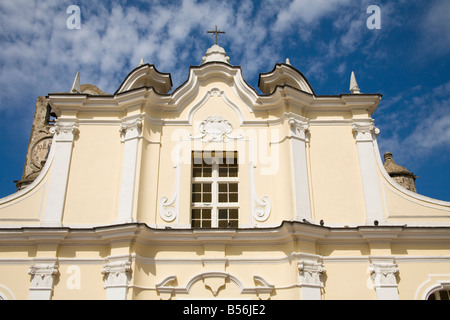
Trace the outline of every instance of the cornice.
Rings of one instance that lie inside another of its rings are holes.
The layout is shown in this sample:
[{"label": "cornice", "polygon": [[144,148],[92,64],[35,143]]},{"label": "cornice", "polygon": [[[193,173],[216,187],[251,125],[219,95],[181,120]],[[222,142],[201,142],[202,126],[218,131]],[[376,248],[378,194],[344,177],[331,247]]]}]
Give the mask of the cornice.
[{"label": "cornice", "polygon": [[[164,112],[174,112],[179,113],[189,105],[197,95],[202,85],[210,81],[219,81],[231,87],[236,95],[247,105],[252,112],[263,112],[279,110],[288,105],[293,106],[302,116],[306,113],[316,112],[350,113],[358,116],[362,114],[371,116],[375,111],[381,99],[381,94],[362,94],[354,95],[344,94],[331,96],[317,96],[313,92],[309,93],[288,84],[276,86],[272,93],[265,95],[259,95],[244,79],[240,68],[225,63],[215,62],[210,62],[201,66],[191,67],[188,79],[171,94],[163,94],[156,92],[154,88],[144,86],[124,91],[119,90],[113,95],[94,96],[83,94],[55,93],[48,95],[48,99],[58,116],[65,110],[75,114],[81,112],[113,112],[120,116],[131,107],[141,106]],[[122,83],[121,88],[126,85]]]},{"label": "cornice", "polygon": [[115,93],[117,94],[145,86],[150,87],[154,83],[155,89],[159,92],[164,94],[169,92],[172,87],[172,82],[170,73],[162,73],[158,71],[154,65],[145,64],[139,66],[130,72],[128,76],[124,80]]},{"label": "cornice", "polygon": [[265,73],[261,73],[259,77],[258,86],[261,90],[263,92],[267,94],[272,93],[276,86],[278,82],[284,82],[283,79],[294,83],[293,85],[298,89],[314,95],[314,91],[304,75],[299,71],[295,68],[290,65],[282,63],[277,63],[271,72]]},{"label": "cornice", "polygon": [[136,242],[146,245],[180,245],[184,246],[208,244],[214,243],[228,245],[249,245],[254,246],[265,245],[277,245],[284,244],[294,241],[302,241],[315,242],[320,245],[330,245],[342,243],[358,245],[370,244],[375,241],[389,241],[393,243],[422,243],[426,241],[438,242],[450,241],[450,227],[419,227],[397,226],[363,226],[348,228],[329,227],[293,221],[285,221],[277,227],[265,228],[231,229],[159,229],[141,223],[101,226],[86,228],[72,228],[68,227],[56,228],[31,227],[21,228],[0,228],[0,245],[37,245],[43,243],[57,245],[78,245],[103,246],[119,242]]}]

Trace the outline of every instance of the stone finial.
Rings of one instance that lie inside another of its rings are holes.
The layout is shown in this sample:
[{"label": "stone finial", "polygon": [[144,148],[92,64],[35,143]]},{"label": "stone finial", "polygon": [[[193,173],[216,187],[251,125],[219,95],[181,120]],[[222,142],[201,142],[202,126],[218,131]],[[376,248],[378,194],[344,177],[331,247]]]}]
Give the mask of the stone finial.
[{"label": "stone finial", "polygon": [[141,58],[140,62],[138,66],[141,66],[145,64],[144,62],[144,58]]},{"label": "stone finial", "polygon": [[357,83],[355,75],[353,71],[352,71],[351,75],[350,86],[350,92],[353,94],[357,94],[361,93]]},{"label": "stone finial", "polygon": [[393,153],[387,152],[384,155],[384,167],[388,174],[399,184],[408,190],[414,192],[418,192],[416,191],[415,180],[419,178],[405,168],[406,167],[401,166],[394,162],[392,154]]},{"label": "stone finial", "polygon": [[223,62],[229,64],[229,58],[224,50],[225,49],[216,44],[214,45],[208,49],[205,55],[202,60],[203,60],[203,64],[207,63],[208,62]]},{"label": "stone finial", "polygon": [[72,88],[70,92],[71,93],[81,93],[80,76],[79,72],[77,72],[76,76],[73,83]]}]

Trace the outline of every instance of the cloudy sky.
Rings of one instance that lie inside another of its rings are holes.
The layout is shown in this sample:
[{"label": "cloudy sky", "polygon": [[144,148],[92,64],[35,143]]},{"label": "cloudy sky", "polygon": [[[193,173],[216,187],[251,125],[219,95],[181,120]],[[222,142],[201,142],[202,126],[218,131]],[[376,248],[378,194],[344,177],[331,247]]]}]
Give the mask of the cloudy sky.
[{"label": "cloudy sky", "polygon": [[[187,79],[190,65],[201,65],[201,59],[214,40],[205,32],[217,26],[227,34],[219,36],[219,44],[227,50],[231,64],[241,66],[245,80],[256,89],[260,73],[271,71],[275,64],[290,59],[291,64],[306,76],[317,95],[336,95],[348,92],[350,75],[354,70],[362,93],[382,93],[383,99],[374,116],[376,125],[381,131],[378,141],[381,153],[391,151],[396,161],[420,177],[417,181],[418,193],[450,202],[450,0],[401,0],[397,1],[361,0],[306,0],[212,1],[184,0],[174,1],[142,0],[134,1],[46,0],[0,0],[0,198],[16,191],[13,181],[21,178],[35,105],[36,98],[52,92],[69,91],[77,70],[81,75],[81,82],[96,84],[103,92],[114,93],[129,72],[138,65],[142,57],[162,72],[171,74],[175,89]],[[72,5],[78,6],[81,12],[80,29],[69,29],[67,22],[71,15],[66,9]],[[367,23],[375,12],[366,10],[373,4],[380,8],[380,29],[369,29]]]}]

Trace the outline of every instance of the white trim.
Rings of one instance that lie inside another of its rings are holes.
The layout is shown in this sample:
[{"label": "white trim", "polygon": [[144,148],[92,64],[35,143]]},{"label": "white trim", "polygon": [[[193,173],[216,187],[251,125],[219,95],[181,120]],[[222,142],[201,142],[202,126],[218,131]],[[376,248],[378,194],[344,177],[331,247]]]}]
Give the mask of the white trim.
[{"label": "white trim", "polygon": [[[374,142],[374,150],[377,166],[379,170],[387,183],[383,184],[388,187],[390,190],[395,191],[396,194],[407,200],[412,201],[418,204],[425,206],[426,205],[418,201],[423,201],[431,204],[439,206],[440,208],[433,207],[429,206],[432,208],[444,210],[450,212],[450,202],[440,200],[431,198],[408,190],[399,184],[393,179],[389,175],[384,167],[377,143],[376,139]],[[442,206],[447,207],[442,209]],[[422,217],[428,217],[427,215]]]},{"label": "white trim", "polygon": [[141,137],[142,129],[142,120],[139,115],[138,117],[131,117],[127,119],[122,123],[121,128],[122,141],[124,142],[123,160],[122,169],[122,175],[120,189],[118,213],[116,223],[126,223],[133,222],[133,212],[135,191],[135,187],[137,176],[138,157],[139,149],[139,141]]},{"label": "white trim", "polygon": [[291,162],[293,174],[295,210],[296,211],[295,218],[298,221],[306,220],[311,222],[312,216],[308,169],[307,165],[306,148],[307,136],[309,129],[309,124],[307,119],[296,119],[290,116],[289,120],[291,147]]},{"label": "white trim", "polygon": [[[12,290],[5,286],[1,284],[0,285],[0,289],[2,289],[8,293],[6,294],[0,291],[0,295],[1,299],[0,300],[16,300],[16,298]],[[9,295],[10,299],[8,297]]]},{"label": "white trim", "polygon": [[[234,110],[238,117],[240,125],[244,120],[243,114],[239,107],[230,100],[226,95],[224,91],[216,87],[208,90],[200,101],[193,105],[190,110],[188,114],[188,119],[186,124],[193,125],[193,118],[196,111],[200,109],[210,98],[216,95],[221,98],[226,104]],[[167,120],[164,122],[167,124],[173,121]],[[180,120],[173,120],[179,123]]]},{"label": "white trim", "polygon": [[240,279],[234,275],[227,272],[217,271],[208,271],[206,272],[199,273],[190,278],[184,287],[179,287],[171,286],[170,284],[174,283],[177,279],[176,275],[171,275],[165,278],[157,284],[156,283],[155,288],[147,287],[139,287],[142,289],[152,290],[156,289],[160,293],[169,294],[169,296],[176,294],[189,294],[190,291],[193,285],[202,280],[204,281],[205,288],[210,290],[215,298],[226,285],[226,280],[230,280],[236,284],[241,294],[249,294],[266,295],[267,299],[275,288],[275,286],[271,284],[266,280],[260,276],[254,275],[253,278],[254,282],[260,284],[254,287],[246,287]]},{"label": "white trim", "polygon": [[47,195],[46,209],[43,221],[40,225],[54,227],[62,226],[62,220],[63,214],[70,168],[74,139],[78,131],[78,124],[77,120],[70,119],[68,120],[58,119],[55,125],[51,130],[54,134],[52,146],[55,148],[55,153],[52,165],[52,173],[50,179]]},{"label": "white trim", "polygon": [[379,130],[373,125],[373,119],[360,119],[356,122],[354,122],[352,127],[355,135],[358,153],[359,163],[365,204],[367,224],[371,224],[376,220],[383,223],[385,221],[383,209],[383,205],[379,179],[377,169],[376,159],[374,151],[374,140],[376,140],[375,136]]},{"label": "white trim", "polygon": [[421,284],[418,288],[415,295],[415,300],[424,300],[428,299],[429,295],[435,291],[441,289],[446,289],[450,288],[450,274],[428,274],[428,279]]}]

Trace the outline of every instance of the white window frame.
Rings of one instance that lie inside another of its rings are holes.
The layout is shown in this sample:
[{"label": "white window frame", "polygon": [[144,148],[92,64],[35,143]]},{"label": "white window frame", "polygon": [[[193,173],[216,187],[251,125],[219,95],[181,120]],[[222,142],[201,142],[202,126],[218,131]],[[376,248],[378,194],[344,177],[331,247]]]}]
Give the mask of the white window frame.
[{"label": "white window frame", "polygon": [[438,290],[433,291],[430,295],[429,293],[427,300],[431,300],[431,296],[434,296],[434,300],[441,300],[441,292],[445,292],[449,298],[448,300],[450,300],[450,288],[446,287]]},{"label": "white window frame", "polygon": [[[211,183],[212,197],[211,202],[193,202],[192,197],[193,191],[191,188],[191,226],[192,224],[192,209],[211,209],[211,228],[219,228],[219,209],[238,209],[238,227],[239,225],[239,167],[237,153],[233,151],[235,156],[233,158],[237,166],[237,177],[219,177],[219,169],[221,164],[227,164],[227,157],[211,157],[212,171],[211,177],[194,177],[193,172],[194,165],[191,171],[192,172],[191,187],[195,183]],[[238,183],[238,202],[219,202],[219,183]],[[202,161],[204,161],[203,154],[204,156],[204,151],[194,151],[194,153],[202,153]],[[228,151],[222,151],[226,155]],[[196,227],[200,229],[205,227]],[[222,152],[221,150],[216,152]]]}]

